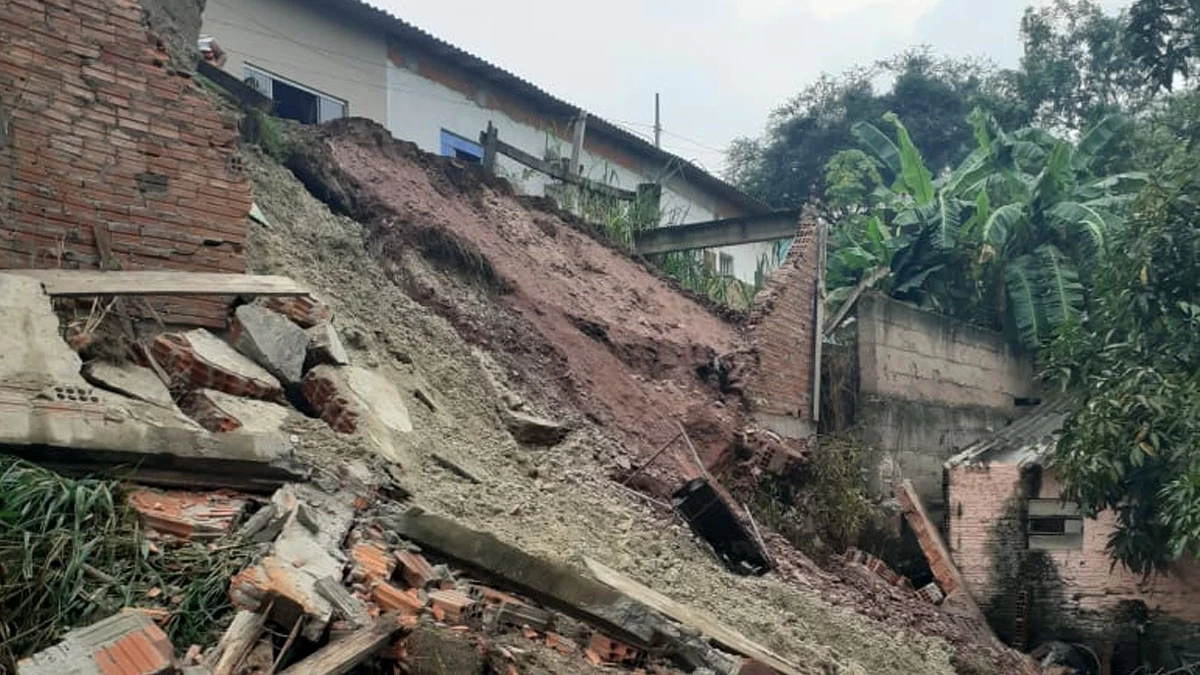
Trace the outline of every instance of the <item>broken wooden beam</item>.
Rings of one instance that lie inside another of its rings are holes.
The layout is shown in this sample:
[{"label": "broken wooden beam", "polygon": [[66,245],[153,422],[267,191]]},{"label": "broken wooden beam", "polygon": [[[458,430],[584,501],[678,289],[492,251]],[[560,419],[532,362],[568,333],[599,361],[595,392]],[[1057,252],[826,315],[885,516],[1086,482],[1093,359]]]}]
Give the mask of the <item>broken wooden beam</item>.
[{"label": "broken wooden beam", "polygon": [[4,272],[33,278],[40,282],[48,295],[58,297],[127,296],[310,296],[311,290],[286,276],[169,271],[115,271],[40,269],[12,269]]},{"label": "broken wooden beam", "polygon": [[242,610],[236,613],[232,622],[220,639],[216,647],[207,654],[205,661],[212,669],[212,675],[231,675],[248,653],[264,630],[267,612],[259,613]]},{"label": "broken wooden beam", "polygon": [[328,645],[305,659],[282,671],[282,675],[343,675],[368,658],[399,635],[405,629],[398,614],[393,613],[382,616],[372,624]]}]

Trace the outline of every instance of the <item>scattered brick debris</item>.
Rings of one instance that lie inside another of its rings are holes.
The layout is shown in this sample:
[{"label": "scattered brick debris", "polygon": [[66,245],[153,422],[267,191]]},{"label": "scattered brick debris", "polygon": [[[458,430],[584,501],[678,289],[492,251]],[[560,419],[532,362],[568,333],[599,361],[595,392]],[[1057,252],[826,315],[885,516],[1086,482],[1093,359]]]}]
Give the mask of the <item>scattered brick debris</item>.
[{"label": "scattered brick debris", "polygon": [[289,297],[275,296],[262,299],[261,304],[267,308],[288,318],[302,328],[312,328],[322,323],[329,322],[332,318],[332,311],[329,306],[311,297],[303,296]]},{"label": "scattered brick debris", "polygon": [[146,528],[159,534],[168,535],[181,540],[206,539],[216,539],[229,532],[241,519],[246,510],[247,500],[219,492],[201,493],[178,491],[164,492],[146,489],[137,489],[129,494],[128,499],[131,506],[135,509]]},{"label": "scattered brick debris", "polygon": [[387,580],[391,578],[395,566],[395,562],[388,552],[377,545],[372,543],[359,543],[352,548],[351,555],[357,572],[367,579],[372,581]]},{"label": "scattered brick debris", "polygon": [[146,615],[135,612],[122,612],[88,626],[69,632],[60,643],[21,661],[18,665],[20,675],[62,675],[66,673],[101,673],[119,675],[165,675],[176,671],[173,648],[166,634]]},{"label": "scattered brick debris", "polygon": [[421,554],[405,550],[396,553],[396,558],[399,565],[400,574],[409,586],[421,589],[429,589],[441,579],[432,566]]}]

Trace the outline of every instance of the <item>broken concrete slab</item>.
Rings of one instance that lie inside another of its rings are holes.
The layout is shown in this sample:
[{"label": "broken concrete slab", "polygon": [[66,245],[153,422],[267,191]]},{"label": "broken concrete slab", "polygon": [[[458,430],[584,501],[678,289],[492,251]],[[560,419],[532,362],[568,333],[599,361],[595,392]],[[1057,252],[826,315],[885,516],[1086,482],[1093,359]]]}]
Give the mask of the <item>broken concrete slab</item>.
[{"label": "broken concrete slab", "polygon": [[783,675],[801,675],[800,667],[785,660],[774,653],[714,619],[682,604],[615,571],[594,560],[588,559],[587,564],[590,571],[604,584],[658,611],[685,626],[698,631],[724,648],[762,664]]},{"label": "broken concrete slab", "polygon": [[203,389],[187,393],[179,400],[182,411],[206,429],[215,433],[224,433],[239,430],[262,434],[281,433],[281,428],[291,414],[291,409],[271,402],[240,398],[213,390]]},{"label": "broken concrete slab", "polygon": [[136,489],[128,494],[128,501],[137,513],[142,523],[149,531],[169,535],[181,540],[199,540],[220,538],[229,532],[243,516],[248,504],[247,500],[214,492],[161,491],[146,489]]},{"label": "broken concrete slab", "polygon": [[662,617],[647,607],[563,564],[535,557],[500,541],[490,534],[472,530],[452,520],[412,508],[403,514],[380,521],[398,535],[447,557],[512,590],[526,595],[545,605],[598,627],[616,638],[640,648],[646,648],[654,644],[661,631]]},{"label": "broken concrete slab", "polygon": [[285,383],[294,384],[300,382],[309,345],[309,335],[302,329],[286,317],[264,307],[253,305],[242,305],[235,310],[229,333],[230,341],[236,349]]},{"label": "broken concrete slab", "polygon": [[350,359],[340,338],[332,323],[326,322],[305,330],[308,338],[307,352],[304,367],[310,369],[318,365],[350,366]]},{"label": "broken concrete slab", "polygon": [[305,378],[304,391],[309,401],[331,427],[343,433],[352,433],[358,429],[360,419],[367,415],[374,417],[385,427],[394,432],[407,433],[413,430],[407,407],[395,384],[378,374],[360,367],[353,366],[342,368],[327,366],[317,366]]},{"label": "broken concrete slab", "polygon": [[501,413],[505,426],[517,441],[532,445],[553,446],[561,442],[571,430],[564,425],[523,411],[504,408]]},{"label": "broken concrete slab", "polygon": [[318,640],[332,618],[333,604],[316,589],[318,582],[329,577],[340,580],[345,561],[341,549],[354,517],[354,509],[349,499],[323,493],[315,487],[301,484],[285,486],[275,493],[270,507],[276,515],[282,514],[283,524],[267,556],[256,564],[237,574],[231,582],[229,594],[234,604],[247,611],[261,611],[271,601],[271,615],[278,625],[291,626],[302,615],[306,617],[302,634],[306,639]]},{"label": "broken concrete slab", "polygon": [[85,364],[82,372],[85,379],[96,386],[127,397],[160,406],[172,410],[176,409],[171,393],[166,386],[153,370],[130,363],[114,364],[102,361],[95,361]]},{"label": "broken concrete slab", "polygon": [[56,383],[83,384],[80,375],[81,362],[79,356],[64,343],[59,332],[60,323],[39,281],[25,276],[0,273],[0,324],[7,328],[0,332],[0,382],[20,382],[34,389],[40,389]]},{"label": "broken concrete slab", "polygon": [[172,380],[172,388],[187,389],[213,389],[237,396],[267,400],[283,400],[283,390],[278,379],[266,370],[205,329],[197,329],[183,334],[165,333],[156,337],[151,348],[151,354]]},{"label": "broken concrete slab", "polygon": [[323,365],[310,370],[304,381],[304,394],[317,413],[331,428],[341,433],[361,432],[369,439],[376,454],[408,470],[416,468],[413,457],[394,435],[410,433],[413,428],[407,407],[396,385],[380,374],[356,366],[338,367]]},{"label": "broken concrete slab", "polygon": [[19,662],[18,675],[107,675],[111,673],[126,675],[165,675],[176,671],[172,645],[165,633],[147,615],[131,612],[122,612],[86,627],[69,632],[60,643]]},{"label": "broken concrete slab", "polygon": [[10,329],[0,332],[0,447],[6,452],[67,474],[114,475],[155,485],[201,488],[227,487],[257,492],[274,490],[283,482],[299,478],[285,466],[293,448],[285,435],[234,434],[215,436],[176,411],[91,387],[80,373],[81,361],[59,334],[59,320],[37,281],[26,277],[0,274],[0,317]]},{"label": "broken concrete slab", "polygon": [[260,300],[259,305],[286,317],[302,328],[309,328],[331,321],[333,316],[332,309],[326,304],[311,296],[272,296]]}]

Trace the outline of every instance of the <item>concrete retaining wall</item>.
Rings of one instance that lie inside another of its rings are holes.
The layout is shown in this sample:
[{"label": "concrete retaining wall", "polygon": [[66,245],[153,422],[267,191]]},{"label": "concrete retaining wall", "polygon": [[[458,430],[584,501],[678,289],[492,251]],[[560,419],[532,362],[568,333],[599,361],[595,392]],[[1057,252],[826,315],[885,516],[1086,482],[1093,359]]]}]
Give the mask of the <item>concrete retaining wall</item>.
[{"label": "concrete retaining wall", "polygon": [[861,297],[857,308],[859,388],[858,418],[863,439],[879,451],[875,486],[882,491],[901,475],[910,480],[931,511],[939,512],[942,501],[942,463],[960,449],[1003,428],[1023,412],[1015,402],[1034,395],[1034,373],[1032,357],[1012,347],[1001,334],[979,329],[940,315],[925,312],[875,293]]}]

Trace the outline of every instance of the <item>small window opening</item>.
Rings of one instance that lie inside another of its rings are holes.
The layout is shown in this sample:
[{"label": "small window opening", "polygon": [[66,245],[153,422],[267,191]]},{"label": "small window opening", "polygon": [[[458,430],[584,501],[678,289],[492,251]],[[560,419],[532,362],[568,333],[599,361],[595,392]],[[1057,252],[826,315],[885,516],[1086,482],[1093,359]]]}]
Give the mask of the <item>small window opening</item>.
[{"label": "small window opening", "polygon": [[305,124],[317,124],[346,116],[347,106],[345,102],[320,93],[297,83],[291,82],[251,66],[245,66],[245,82],[274,101],[274,113],[283,118],[295,120]]},{"label": "small window opening", "polygon": [[442,128],[440,139],[440,147],[442,156],[451,157],[471,163],[482,163],[483,153],[482,146],[450,131]]},{"label": "small window opening", "polygon": [[719,257],[720,274],[724,276],[733,276],[734,272],[734,263],[733,256],[722,252]]}]

